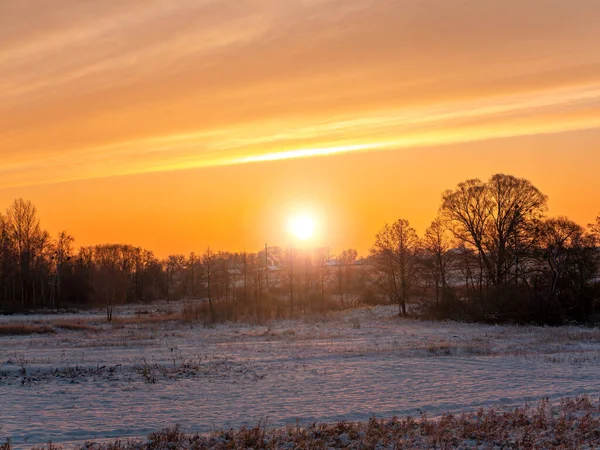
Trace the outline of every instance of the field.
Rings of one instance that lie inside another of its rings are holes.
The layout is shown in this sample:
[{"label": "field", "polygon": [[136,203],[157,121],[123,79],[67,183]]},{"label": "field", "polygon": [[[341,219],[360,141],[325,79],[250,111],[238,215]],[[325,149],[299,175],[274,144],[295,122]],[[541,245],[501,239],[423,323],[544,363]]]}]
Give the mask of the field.
[{"label": "field", "polygon": [[185,433],[209,433],[219,429],[261,426],[272,429],[286,425],[301,427],[313,424],[412,416],[438,418],[445,414],[476,413],[480,407],[504,410],[548,399],[549,408],[564,399],[585,396],[595,403],[600,395],[600,329],[575,326],[555,328],[474,325],[449,322],[426,322],[398,319],[394,307],[374,307],[330,314],[325,318],[284,320],[261,324],[220,324],[210,327],[178,321],[179,304],[159,305],[120,309],[113,324],[107,323],[100,310],[77,314],[0,317],[0,439],[10,438],[15,448],[26,448],[49,441],[68,447],[88,440],[101,441],[142,437],[177,423]]}]

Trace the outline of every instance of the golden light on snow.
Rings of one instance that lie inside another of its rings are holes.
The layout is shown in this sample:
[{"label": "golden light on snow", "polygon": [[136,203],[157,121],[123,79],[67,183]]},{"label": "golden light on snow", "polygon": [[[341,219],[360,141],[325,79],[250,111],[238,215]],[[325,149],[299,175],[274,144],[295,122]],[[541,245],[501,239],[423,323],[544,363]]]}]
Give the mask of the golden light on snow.
[{"label": "golden light on snow", "polygon": [[292,236],[301,240],[306,240],[310,238],[314,235],[315,229],[315,222],[314,218],[308,215],[301,214],[290,217],[288,223],[288,229]]}]

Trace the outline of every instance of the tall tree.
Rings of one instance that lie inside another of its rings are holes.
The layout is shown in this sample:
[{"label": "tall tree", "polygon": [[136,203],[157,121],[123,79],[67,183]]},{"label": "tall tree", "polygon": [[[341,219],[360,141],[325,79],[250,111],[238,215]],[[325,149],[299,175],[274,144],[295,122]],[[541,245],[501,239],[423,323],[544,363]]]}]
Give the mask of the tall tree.
[{"label": "tall tree", "polygon": [[589,233],[580,225],[565,217],[547,219],[541,226],[538,244],[542,255],[542,259],[548,274],[549,295],[551,299],[560,301],[562,309],[571,317],[582,319],[592,313],[591,290],[600,268],[600,261],[595,236]]},{"label": "tall tree", "polygon": [[18,270],[20,281],[20,289],[21,301],[24,306],[28,306],[31,301],[35,303],[35,278],[32,272],[32,266],[36,259],[49,243],[47,233],[41,229],[36,207],[30,202],[20,198],[15,200],[11,206],[6,210],[6,225],[9,237],[14,243],[18,260]]},{"label": "tall tree", "polygon": [[53,301],[51,305],[57,309],[60,309],[61,302],[63,295],[62,282],[69,269],[71,259],[73,255],[73,249],[74,237],[63,230],[58,235],[54,245],[54,251],[51,258],[54,263],[53,272],[51,297]]},{"label": "tall tree", "polygon": [[400,219],[391,225],[386,224],[381,231],[377,233],[375,243],[371,252],[380,269],[387,275],[389,296],[391,301],[398,304],[400,315],[407,315],[407,307],[418,272],[417,253],[419,246],[419,240],[416,232],[407,219]]},{"label": "tall tree", "polygon": [[197,286],[196,279],[198,274],[198,270],[199,260],[195,253],[191,252],[188,257],[187,262],[187,272],[189,277],[189,281],[188,285],[190,290],[190,297],[195,298],[197,294]]},{"label": "tall tree", "polygon": [[[179,278],[184,278],[184,283],[186,278],[181,276],[184,268],[186,259],[184,255],[178,254],[174,255],[169,255],[163,263],[166,276],[166,289],[167,303],[171,300],[173,292],[179,282],[183,281]],[[184,286],[182,291],[186,292],[185,286]]]},{"label": "tall tree", "polygon": [[339,257],[338,276],[338,286],[340,295],[343,301],[347,301],[348,293],[350,287],[352,271],[352,264],[357,260],[358,252],[354,249],[350,248],[342,251]]},{"label": "tall tree", "polygon": [[289,292],[290,308],[290,313],[293,314],[294,310],[294,287],[296,264],[296,253],[294,247],[287,249],[287,266],[286,275],[288,279]]},{"label": "tall tree", "polygon": [[443,195],[441,211],[444,218],[450,225],[450,229],[457,239],[477,250],[489,282],[494,285],[500,285],[507,282],[522,245],[527,241],[536,225],[542,218],[547,206],[547,197],[527,180],[504,174],[498,174],[491,177],[487,184],[475,179],[460,183],[454,191],[446,191]]},{"label": "tall tree", "polygon": [[329,261],[331,252],[329,248],[320,248],[315,251],[314,257],[314,263],[316,268],[319,285],[320,309],[322,314],[324,312],[325,294],[325,284],[328,278],[329,274],[329,267],[326,263]]},{"label": "tall tree", "polygon": [[450,257],[450,252],[452,245],[448,235],[447,229],[442,220],[438,216],[430,225],[425,232],[422,244],[426,254],[427,264],[434,282],[436,299],[436,303],[439,303],[440,296],[443,300],[447,299],[448,291],[448,285],[447,281]]},{"label": "tall tree", "polygon": [[202,265],[204,272],[206,282],[207,292],[208,299],[212,322],[216,321],[216,317],[215,312],[213,305],[212,291],[216,268],[217,255],[215,253],[210,247],[206,247],[208,248],[202,256]]},{"label": "tall tree", "polygon": [[90,254],[96,274],[94,278],[94,294],[97,300],[104,303],[108,322],[113,320],[114,305],[125,303],[127,299],[131,284],[131,262],[128,251],[129,247],[117,244],[96,245],[91,250]]}]

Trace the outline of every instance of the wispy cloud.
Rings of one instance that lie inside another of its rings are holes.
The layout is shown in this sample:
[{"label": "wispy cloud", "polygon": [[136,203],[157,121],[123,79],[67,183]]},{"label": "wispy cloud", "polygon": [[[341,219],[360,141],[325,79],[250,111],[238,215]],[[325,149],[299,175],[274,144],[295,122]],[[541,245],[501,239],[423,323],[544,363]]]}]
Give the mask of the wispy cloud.
[{"label": "wispy cloud", "polygon": [[0,5],[0,80],[0,187],[139,173],[354,152],[403,148],[600,127],[600,29],[596,26],[600,5],[593,0],[530,2],[461,2],[301,0],[250,0],[243,2],[208,0],[101,2],[4,0]]}]

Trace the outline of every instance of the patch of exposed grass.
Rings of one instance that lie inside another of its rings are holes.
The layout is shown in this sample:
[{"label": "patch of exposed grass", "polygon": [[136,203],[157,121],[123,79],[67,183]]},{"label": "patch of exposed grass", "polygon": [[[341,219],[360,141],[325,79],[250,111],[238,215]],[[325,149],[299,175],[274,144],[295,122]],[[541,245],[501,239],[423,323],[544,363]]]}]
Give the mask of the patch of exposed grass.
[{"label": "patch of exposed grass", "polygon": [[115,326],[118,327],[122,325],[133,325],[156,324],[181,320],[180,315],[172,313],[173,314],[151,314],[147,315],[125,316],[114,317],[111,323]]},{"label": "patch of exposed grass", "polygon": [[561,327],[549,328],[544,328],[541,332],[536,334],[536,339],[537,343],[555,344],[575,342],[600,342],[600,328]]},{"label": "patch of exposed grass", "polygon": [[9,323],[7,324],[0,324],[0,336],[15,336],[20,335],[43,334],[48,334],[56,332],[51,326],[45,325],[32,324],[14,323]]},{"label": "patch of exposed grass", "polygon": [[428,355],[433,356],[451,356],[456,347],[450,344],[446,343],[433,343],[427,346],[427,351]]},{"label": "patch of exposed grass", "polygon": [[462,350],[466,355],[481,356],[490,356],[495,354],[495,353],[490,345],[484,345],[477,343],[470,343],[465,346]]},{"label": "patch of exposed grass", "polygon": [[90,325],[77,320],[68,320],[57,320],[50,323],[10,323],[0,324],[0,336],[20,336],[36,334],[50,334],[54,333],[58,330],[83,331],[96,331],[96,328]]},{"label": "patch of exposed grass", "polygon": [[73,331],[97,331],[96,328],[88,324],[82,322],[78,320],[58,320],[51,323],[56,328]]}]

